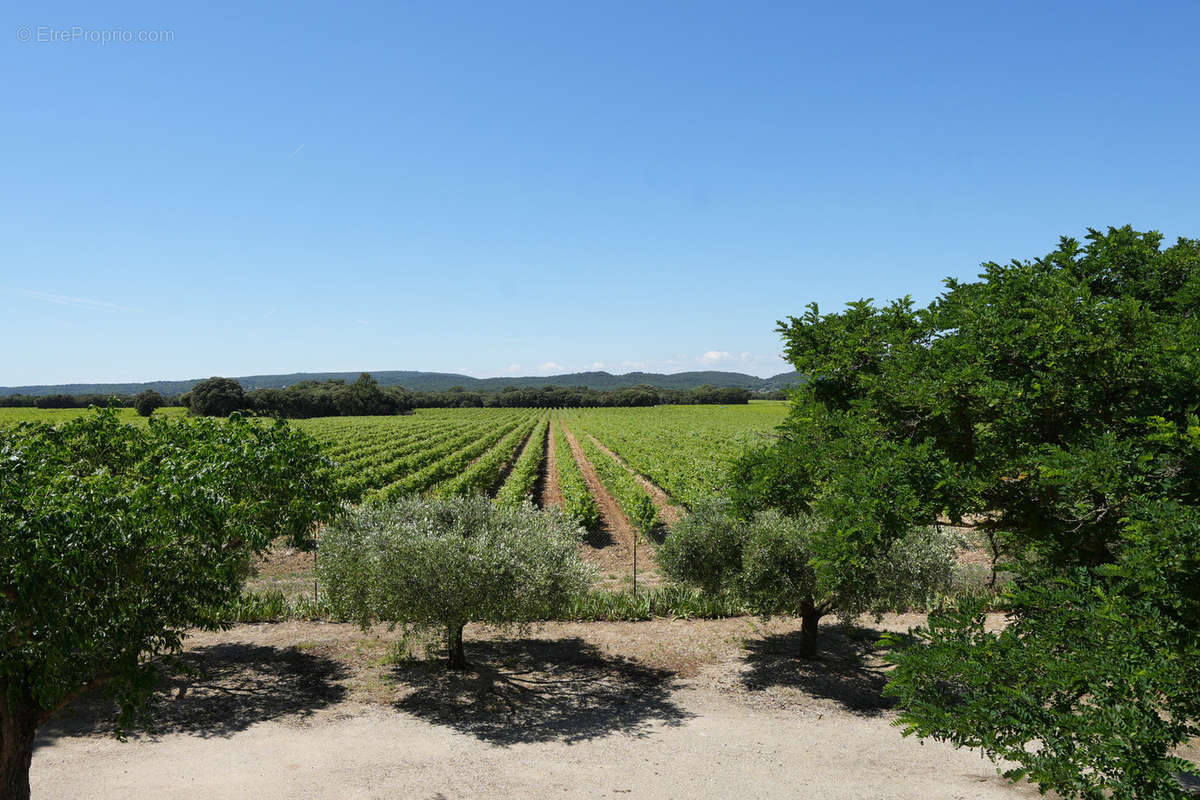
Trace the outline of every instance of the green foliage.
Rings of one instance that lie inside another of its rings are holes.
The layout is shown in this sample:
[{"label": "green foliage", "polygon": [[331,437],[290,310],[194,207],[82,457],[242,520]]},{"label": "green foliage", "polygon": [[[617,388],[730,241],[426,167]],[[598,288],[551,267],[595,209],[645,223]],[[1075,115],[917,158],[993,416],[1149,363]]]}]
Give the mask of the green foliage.
[{"label": "green foliage", "polygon": [[731,463],[746,449],[777,438],[773,431],[784,419],[786,407],[783,403],[756,402],[747,405],[730,407],[682,406],[613,409],[605,408],[571,411],[570,418],[573,429],[595,437],[624,460],[629,466],[661,487],[678,503],[692,507],[714,493],[724,492],[729,488],[728,473]]},{"label": "green foliage", "polygon": [[743,526],[729,514],[729,503],[717,496],[695,506],[689,515],[676,524],[659,549],[657,555],[659,565],[666,574],[697,587],[708,594],[716,595],[730,588],[736,589],[741,570],[744,535]]},{"label": "green foliage", "polygon": [[670,584],[641,591],[636,595],[630,592],[592,591],[574,598],[564,614],[565,619],[583,621],[643,621],[655,618],[692,619],[708,619],[741,616],[747,613],[745,608],[737,599],[725,594],[709,594],[684,585]]},{"label": "green foliage", "polygon": [[215,376],[197,383],[190,392],[185,395],[189,409],[194,415],[224,417],[236,411],[246,410],[249,406],[249,402],[240,384],[234,379]]},{"label": "green foliage", "polygon": [[555,454],[560,488],[563,498],[563,510],[566,515],[585,528],[591,529],[599,524],[599,513],[577,463],[564,428],[560,421],[555,440]]},{"label": "green foliage", "polygon": [[[907,297],[880,308],[859,300],[839,314],[821,314],[816,306],[780,325],[789,359],[811,382],[795,390],[780,446],[747,457],[737,478],[743,509],[782,502],[771,490],[772,474],[785,477],[792,503],[840,526],[821,556],[848,576],[911,526],[972,515],[983,533],[1004,541],[1018,577],[1005,596],[1013,633],[983,634],[971,614],[945,614],[898,655],[896,687],[909,729],[1012,759],[1043,788],[1070,797],[1164,797],[1168,750],[1195,723],[1200,681],[1182,688],[1168,676],[1193,653],[1194,643],[1166,632],[1186,629],[1181,586],[1200,584],[1196,562],[1182,562],[1173,578],[1150,566],[1157,557],[1190,551],[1179,517],[1200,503],[1200,242],[1185,240],[1162,250],[1160,235],[1124,228],[1090,232],[1086,245],[1064,237],[1055,251],[1033,262],[987,263],[978,283],[947,280],[944,295],[920,310]],[[1153,537],[1142,519],[1149,513],[1162,525]],[[923,668],[940,668],[940,680],[919,678]],[[1017,675],[1019,663],[1032,670],[1026,681]]]},{"label": "green foliage", "polygon": [[656,508],[643,487],[627,469],[601,450],[588,434],[583,434],[576,439],[600,481],[617,502],[630,522],[644,534],[649,535],[657,525],[659,521]]},{"label": "green foliage", "polygon": [[658,526],[660,521],[657,508],[649,496],[643,492],[635,498],[630,516],[630,520],[643,536],[649,537]]},{"label": "green foliage", "polygon": [[288,597],[282,590],[275,589],[258,593],[245,591],[224,603],[212,612],[213,618],[223,623],[247,623],[276,622],[288,620],[322,620],[331,618],[327,603],[321,599],[314,599],[309,593]]},{"label": "green foliage", "polygon": [[[0,630],[7,631],[0,655],[0,710],[6,718],[29,717],[35,723],[92,682],[103,680],[120,703],[125,724],[150,686],[149,658],[179,650],[185,628],[217,624],[210,611],[235,595],[248,570],[250,555],[264,550],[275,536],[306,540],[315,522],[332,515],[338,506],[327,465],[312,439],[281,424],[270,428],[241,419],[170,422],[154,416],[144,429],[122,424],[110,408],[59,425],[29,424],[0,429],[0,594]],[[4,751],[22,744],[0,734]]]},{"label": "green foliage", "polygon": [[317,571],[333,614],[365,625],[378,620],[418,627],[445,626],[450,636],[452,666],[456,666],[455,641],[461,659],[461,630],[469,621],[499,625],[518,624],[559,616],[572,600],[589,586],[593,572],[578,559],[579,529],[555,510],[540,511],[528,504],[515,507],[499,506],[480,496],[424,500],[410,497],[353,509],[324,529]]},{"label": "green foliage", "polygon": [[537,419],[532,419],[514,428],[506,434],[490,449],[463,470],[438,486],[434,492],[440,496],[459,495],[477,493],[490,493],[500,479],[503,469],[517,457],[518,451],[537,425]]},{"label": "green foliage", "polygon": [[[891,636],[892,660],[897,666],[887,690],[904,705],[904,731],[977,749],[1019,765],[1005,773],[1011,778],[1026,778],[1069,798],[1185,798],[1172,773],[1195,768],[1166,754],[1177,744],[1199,734],[1196,686],[1200,683],[1200,641],[1196,636],[1200,587],[1194,578],[1200,566],[1200,515],[1195,510],[1161,509],[1132,525],[1153,544],[1147,551],[1132,551],[1104,574],[1077,567],[1038,582],[1020,581],[1005,598],[1013,623],[1000,632],[988,632],[980,602],[963,603],[958,609],[931,616],[928,628],[915,631],[913,642]],[[1162,533],[1165,525],[1178,526],[1182,536]]]},{"label": "green foliage", "polygon": [[540,474],[541,466],[545,456],[547,433],[550,418],[548,413],[540,419],[508,477],[496,496],[496,502],[505,505],[516,505],[531,499]]},{"label": "green foliage", "polygon": [[147,390],[140,393],[134,398],[133,405],[139,415],[143,417],[148,417],[152,415],[155,410],[166,405],[166,401],[161,394],[153,390]]},{"label": "green foliage", "polygon": [[[364,496],[371,502],[385,502],[429,489],[440,482],[469,472],[472,480],[479,478],[479,473],[471,472],[468,468],[495,445],[507,436],[515,440],[515,431],[520,423],[520,416],[511,416],[496,425],[447,443],[438,448],[428,448],[415,454],[408,466],[424,465],[405,474],[397,480]],[[490,459],[484,463],[493,470],[499,466]]]},{"label": "green foliage", "polygon": [[674,526],[659,551],[659,564],[668,575],[712,594],[728,593],[755,613],[763,615],[783,614],[799,616],[805,621],[811,647],[815,649],[817,621],[829,612],[850,618],[861,613],[924,607],[950,587],[953,575],[953,556],[959,540],[939,528],[913,528],[868,562],[853,569],[854,580],[845,580],[843,562],[824,556],[840,546],[839,526],[810,516],[787,516],[773,509],[760,512],[747,521],[729,515],[730,502],[717,498],[696,508],[692,514]]}]

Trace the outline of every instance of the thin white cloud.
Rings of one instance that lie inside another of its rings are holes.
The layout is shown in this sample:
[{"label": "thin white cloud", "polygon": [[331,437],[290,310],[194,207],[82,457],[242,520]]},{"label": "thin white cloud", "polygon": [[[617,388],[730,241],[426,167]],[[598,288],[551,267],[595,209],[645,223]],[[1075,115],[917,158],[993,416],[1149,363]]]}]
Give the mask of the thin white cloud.
[{"label": "thin white cloud", "polygon": [[294,150],[288,158],[289,161],[302,151],[305,145],[302,143]]},{"label": "thin white cloud", "polygon": [[605,368],[605,363],[600,361],[596,361],[591,364],[591,370],[601,370]]},{"label": "thin white cloud", "polygon": [[552,361],[548,361],[539,366],[539,371],[549,372],[552,371],[559,371],[566,369],[561,365]]},{"label": "thin white cloud", "polygon": [[730,361],[735,359],[729,352],[723,351],[708,351],[701,356],[703,361],[712,363],[715,362]]},{"label": "thin white cloud", "polygon": [[61,305],[98,310],[128,312],[138,312],[139,309],[118,304],[93,299],[59,295],[35,290],[18,289],[17,292],[38,301]]}]

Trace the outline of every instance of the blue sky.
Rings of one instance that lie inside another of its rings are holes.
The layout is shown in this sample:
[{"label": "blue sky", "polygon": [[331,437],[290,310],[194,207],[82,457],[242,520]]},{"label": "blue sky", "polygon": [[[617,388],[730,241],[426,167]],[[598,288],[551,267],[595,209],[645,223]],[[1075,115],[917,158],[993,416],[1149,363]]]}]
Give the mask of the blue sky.
[{"label": "blue sky", "polygon": [[981,261],[1033,257],[1052,249],[1059,235],[1126,223],[1174,236],[1200,236],[1200,60],[1195,43],[1200,4],[1076,3],[518,3],[242,4],[114,4],[49,4],[5,11],[0,81],[0,385],[356,369],[421,369],[477,375],[717,368],[767,375],[785,370],[774,322],[815,300],[830,311],[858,297],[932,299],[945,276],[972,277]]}]

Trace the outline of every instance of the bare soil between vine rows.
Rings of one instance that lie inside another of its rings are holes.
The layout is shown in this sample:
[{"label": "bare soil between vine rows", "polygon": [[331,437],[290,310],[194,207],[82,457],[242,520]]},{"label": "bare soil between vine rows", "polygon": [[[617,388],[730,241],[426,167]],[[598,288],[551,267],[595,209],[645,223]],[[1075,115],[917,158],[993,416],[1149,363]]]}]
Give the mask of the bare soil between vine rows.
[{"label": "bare soil between vine rows", "polygon": [[[601,521],[600,529],[584,548],[583,558],[597,566],[606,573],[607,578],[600,585],[610,584],[615,580],[622,582],[633,573],[634,540],[639,534],[621,509],[617,501],[606,489],[572,431],[564,425],[563,429],[584,480],[595,502]],[[638,586],[652,587],[662,583],[653,548],[647,545],[638,548]]]}]

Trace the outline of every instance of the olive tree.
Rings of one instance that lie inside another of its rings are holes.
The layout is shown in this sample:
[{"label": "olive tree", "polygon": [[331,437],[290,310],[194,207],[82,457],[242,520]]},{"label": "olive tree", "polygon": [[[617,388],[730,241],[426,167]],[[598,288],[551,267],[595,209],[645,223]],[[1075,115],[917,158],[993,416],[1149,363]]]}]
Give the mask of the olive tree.
[{"label": "olive tree", "polygon": [[280,534],[303,539],[316,522],[337,510],[330,470],[311,438],[282,426],[259,426],[242,419],[178,421],[151,418],[145,430],[121,424],[111,408],[60,425],[32,424],[0,429],[0,636],[0,798],[20,800],[29,796],[29,769],[36,728],[53,712],[86,688],[103,684],[120,705],[120,726],[128,724],[153,685],[154,658],[179,651],[187,627],[219,625],[212,611],[238,591],[252,556]]},{"label": "olive tree", "polygon": [[836,525],[806,514],[788,515],[774,509],[762,510],[745,521],[732,515],[730,503],[716,497],[696,506],[693,513],[672,528],[659,552],[659,563],[668,575],[710,593],[730,593],[752,611],[765,616],[782,614],[801,618],[800,657],[811,658],[817,655],[819,621],[826,615],[837,614],[847,620],[861,614],[924,606],[950,588],[958,539],[949,532],[935,527],[911,529],[866,563],[848,571],[837,559],[824,559],[823,554],[840,545]]},{"label": "olive tree", "polygon": [[471,621],[506,626],[554,617],[591,584],[592,570],[581,562],[577,550],[583,531],[554,509],[540,512],[530,504],[504,508],[485,498],[477,496],[425,500],[414,496],[352,509],[325,528],[321,538],[318,571],[333,613],[366,626],[376,621],[420,627],[439,627],[445,630],[450,669],[467,669],[462,639],[464,626]]},{"label": "olive tree", "polygon": [[765,505],[804,509],[843,526],[843,542],[822,556],[852,567],[910,526],[963,518],[1004,545],[1015,580],[1000,599],[1011,623],[1002,631],[990,630],[978,605],[966,601],[956,612],[936,615],[897,651],[889,690],[899,699],[906,731],[971,747],[1017,765],[1012,772],[1069,798],[1161,798],[1179,794],[1170,773],[1184,766],[1170,756],[1173,747],[1200,733],[1200,560],[1196,523],[1200,486],[1200,241],[1183,239],[1164,248],[1161,235],[1123,228],[1089,232],[1085,243],[1064,237],[1052,252],[1031,261],[985,264],[977,281],[947,280],[944,293],[922,309],[907,297],[879,307],[864,299],[827,315],[815,307],[780,324],[788,359],[809,381],[795,392],[779,443],[750,455],[740,463],[733,494],[744,509]]}]

